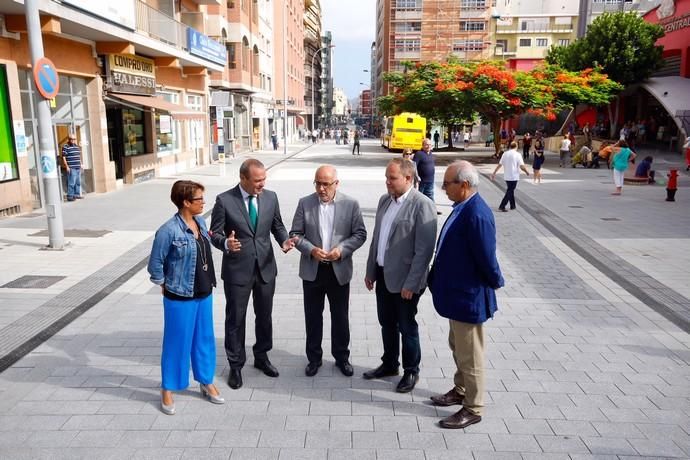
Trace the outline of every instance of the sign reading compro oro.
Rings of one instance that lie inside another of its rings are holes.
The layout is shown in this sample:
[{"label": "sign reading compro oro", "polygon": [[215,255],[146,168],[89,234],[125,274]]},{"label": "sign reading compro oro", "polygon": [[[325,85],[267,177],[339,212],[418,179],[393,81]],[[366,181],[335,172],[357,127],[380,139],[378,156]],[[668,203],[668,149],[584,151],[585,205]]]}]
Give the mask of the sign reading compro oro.
[{"label": "sign reading compro oro", "polygon": [[134,55],[118,54],[112,54],[108,56],[108,73],[111,84],[111,92],[117,92],[154,95],[156,90],[155,69],[155,65],[153,60]]}]

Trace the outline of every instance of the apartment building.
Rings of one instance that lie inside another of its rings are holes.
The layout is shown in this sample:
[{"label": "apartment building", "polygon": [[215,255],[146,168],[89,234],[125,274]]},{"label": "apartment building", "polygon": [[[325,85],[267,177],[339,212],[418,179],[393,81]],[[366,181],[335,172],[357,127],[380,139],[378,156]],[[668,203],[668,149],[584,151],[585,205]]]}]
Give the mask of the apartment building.
[{"label": "apartment building", "polygon": [[305,59],[304,63],[305,85],[304,101],[308,118],[308,124],[307,129],[312,129],[317,126],[316,120],[320,119],[323,113],[321,104],[322,96],[322,86],[321,77],[322,71],[321,38],[322,34],[321,19],[321,9],[319,0],[305,0],[304,27],[304,41]]},{"label": "apartment building", "polygon": [[488,58],[492,53],[490,28],[492,8],[492,0],[377,0],[376,42],[372,47],[375,53],[376,81],[372,88],[377,97],[388,94],[388,87],[382,79],[385,72],[402,70],[402,61],[442,61],[452,55],[465,60]]},{"label": "apartment building", "polygon": [[[84,164],[82,186],[82,193],[105,192],[116,189],[119,183],[135,183],[152,177],[173,173],[210,161],[207,88],[208,72],[221,72],[227,59],[226,48],[205,33],[205,20],[214,15],[208,9],[226,3],[219,0],[119,0],[115,2],[97,2],[85,0],[40,0],[38,4],[44,53],[55,64],[59,77],[59,92],[50,104],[56,153],[73,133],[81,147]],[[4,1],[0,5],[0,107],[6,121],[0,134],[7,145],[0,154],[0,215],[28,212],[44,206],[43,173],[38,153],[37,104],[41,97],[34,87],[24,2]]]},{"label": "apartment building", "polygon": [[553,45],[567,45],[576,39],[579,8],[577,3],[570,0],[498,0],[496,6],[492,11],[492,22],[493,34],[492,45],[493,57],[506,60],[509,68],[524,70],[531,69],[545,58],[549,48]]},{"label": "apartment building", "polygon": [[605,12],[632,11],[638,12],[641,15],[661,4],[661,0],[580,0],[579,15],[577,34],[578,38],[582,36],[586,33],[586,27],[597,17]]},{"label": "apartment building", "polygon": [[344,90],[336,87],[333,92],[334,96],[334,102],[333,111],[334,123],[337,124],[343,122],[345,122],[349,114],[348,115],[349,106],[346,94]]},{"label": "apartment building", "polygon": [[331,127],[333,123],[334,93],[334,85],[332,60],[334,49],[333,39],[331,31],[326,31],[321,38],[321,44],[322,48],[321,57],[321,75],[320,79],[321,83],[321,117],[318,124],[320,128]]}]

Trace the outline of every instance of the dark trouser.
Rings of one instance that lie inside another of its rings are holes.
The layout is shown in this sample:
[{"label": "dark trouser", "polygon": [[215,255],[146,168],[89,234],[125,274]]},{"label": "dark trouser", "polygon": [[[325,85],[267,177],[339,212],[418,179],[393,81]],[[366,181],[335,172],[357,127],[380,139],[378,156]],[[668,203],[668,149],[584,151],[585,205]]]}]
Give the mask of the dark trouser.
[{"label": "dark trouser", "polygon": [[518,183],[518,181],[506,181],[507,188],[504,196],[499,206],[500,209],[504,209],[507,203],[510,203],[510,209],[515,209],[516,207],[514,193]]},{"label": "dark trouser", "polygon": [[323,333],[323,313],[326,296],[327,296],[330,309],[331,319],[331,354],[337,362],[344,362],[348,360],[350,355],[349,346],[350,339],[349,320],[349,282],[341,286],[334,273],[332,265],[320,263],[315,281],[309,281],[303,280],[304,302],[306,337],[306,354],[309,362],[317,362],[321,361],[323,353],[321,346]]},{"label": "dark trouser", "polygon": [[399,365],[400,345],[400,337],[402,337],[402,362],[404,371],[418,374],[421,357],[421,350],[417,323],[415,318],[420,294],[414,294],[411,300],[404,300],[399,293],[390,293],[386,286],[382,267],[377,267],[376,284],[377,314],[381,329],[384,352],[381,359],[384,367],[388,369],[397,369]]},{"label": "dark trouser", "polygon": [[356,147],[358,155],[360,152],[360,145],[359,141],[357,141],[353,144],[353,148],[352,153],[354,156],[355,149]]},{"label": "dark trouser", "polygon": [[434,200],[434,183],[432,182],[428,182],[420,181],[419,186],[419,192],[430,198],[433,202]]},{"label": "dark trouser", "polygon": [[529,158],[529,153],[530,147],[529,145],[525,145],[524,147],[523,145],[523,159],[525,159],[525,160]]},{"label": "dark trouser", "polygon": [[261,278],[256,266],[252,279],[247,285],[232,284],[227,281],[223,282],[226,299],[225,324],[225,346],[227,358],[231,368],[242,368],[246,362],[245,341],[246,318],[249,296],[252,295],[255,315],[255,330],[256,342],[253,348],[254,360],[261,361],[267,359],[267,352],[272,349],[272,305],[275,288],[275,278],[265,283]]}]

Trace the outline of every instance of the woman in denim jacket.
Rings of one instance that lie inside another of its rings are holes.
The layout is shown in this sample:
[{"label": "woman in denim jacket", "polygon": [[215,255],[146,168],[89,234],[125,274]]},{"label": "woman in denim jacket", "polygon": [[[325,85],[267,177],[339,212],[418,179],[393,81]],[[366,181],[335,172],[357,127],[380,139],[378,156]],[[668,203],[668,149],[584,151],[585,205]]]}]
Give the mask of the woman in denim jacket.
[{"label": "woman in denim jacket", "polygon": [[189,384],[189,370],[190,356],[194,378],[199,382],[201,395],[214,404],[223,404],[224,400],[213,383],[215,371],[216,357],[212,311],[213,305],[212,290],[216,283],[209,236],[204,219],[198,216],[204,211],[204,186],[193,181],[181,180],[172,184],[171,199],[179,211],[157,230],[148,265],[151,282],[162,287],[164,314],[164,327],[161,362],[161,411],[168,415],[176,413],[171,391],[185,390]]}]

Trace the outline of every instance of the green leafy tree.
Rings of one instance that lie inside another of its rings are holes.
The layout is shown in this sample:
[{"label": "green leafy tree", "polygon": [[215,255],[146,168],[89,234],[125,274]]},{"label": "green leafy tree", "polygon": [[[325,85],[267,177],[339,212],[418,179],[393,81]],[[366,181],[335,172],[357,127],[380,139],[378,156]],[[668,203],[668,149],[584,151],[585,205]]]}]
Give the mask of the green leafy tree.
[{"label": "green leafy tree", "polygon": [[[648,23],[634,12],[603,13],[594,20],[583,37],[566,46],[551,46],[546,58],[547,63],[554,64],[571,71],[581,71],[596,65],[613,80],[624,86],[647,79],[661,66],[663,47],[656,45],[657,40],[665,34],[661,25]],[[619,112],[619,99],[616,97],[616,111],[613,115],[609,106],[609,116],[611,120],[612,136],[615,131]]]},{"label": "green leafy tree", "polygon": [[594,69],[586,69],[580,72],[569,72],[552,65],[539,68],[529,72],[506,69],[502,62],[483,61],[461,63],[454,60],[444,63],[415,64],[414,70],[408,65],[406,72],[389,74],[384,77],[393,86],[393,94],[378,99],[379,107],[384,114],[395,114],[404,111],[416,112],[438,120],[465,120],[477,113],[485,120],[491,123],[494,132],[495,154],[500,152],[500,137],[499,132],[502,121],[528,112],[554,120],[556,112],[579,103],[602,104],[609,101],[613,92],[621,87]]}]

